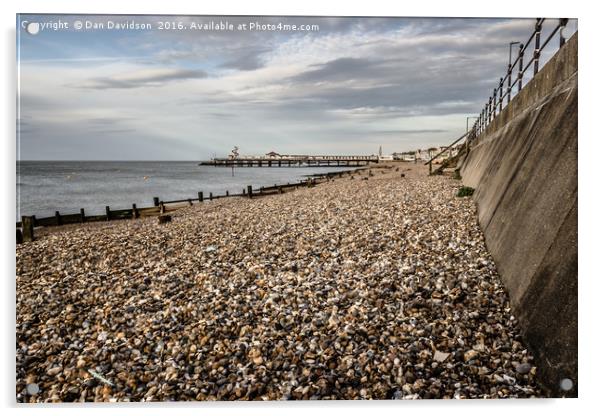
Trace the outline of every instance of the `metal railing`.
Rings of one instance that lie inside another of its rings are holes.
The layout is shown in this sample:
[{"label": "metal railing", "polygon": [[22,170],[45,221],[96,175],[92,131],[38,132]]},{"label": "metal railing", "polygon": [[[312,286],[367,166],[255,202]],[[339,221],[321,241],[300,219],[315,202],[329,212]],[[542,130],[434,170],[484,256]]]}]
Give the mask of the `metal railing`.
[{"label": "metal railing", "polygon": [[467,132],[461,136],[434,156],[428,161],[423,165],[429,165],[429,174],[432,174],[432,164],[434,160],[447,151],[460,141],[466,137],[468,137],[470,132]]},{"label": "metal railing", "polygon": [[[559,49],[563,46],[566,40],[563,31],[567,24],[569,19],[565,18],[560,18],[557,23],[543,43],[541,43],[541,36],[543,24],[546,20],[545,18],[537,18],[535,24],[535,28],[526,42],[519,45],[519,50],[518,55],[514,61],[509,63],[507,68],[506,75],[501,78],[497,86],[493,89],[492,94],[489,98],[472,127],[475,131],[475,136],[483,132],[488,125],[499,115],[504,107],[504,99],[506,102],[506,107],[510,103],[512,96],[512,90],[516,85],[519,92],[522,90],[525,75],[531,66],[533,66],[533,77],[539,72],[539,66],[542,50],[547,46],[557,33],[559,33]],[[533,41],[533,52],[531,57],[525,64],[525,52]],[[518,69],[516,76],[513,80],[514,69]]]},{"label": "metal railing", "polygon": [[[563,47],[566,41],[563,31],[568,22],[569,18],[560,18],[545,40],[541,44],[541,35],[545,18],[536,18],[534,29],[526,42],[519,44],[518,56],[513,62],[510,57],[505,76],[501,78],[497,86],[493,89],[492,94],[481,111],[473,125],[468,131],[424,164],[429,166],[429,173],[432,174],[432,164],[434,160],[461,140],[465,138],[464,148],[466,149],[474,139],[485,130],[490,123],[501,113],[504,106],[504,99],[507,107],[510,104],[514,87],[520,92],[528,82],[524,82],[525,75],[531,66],[533,66],[533,78],[539,71],[539,67],[542,50],[547,46],[557,33],[559,33],[559,49]],[[533,42],[533,52],[531,58],[525,63],[526,51]],[[517,71],[516,77],[513,78],[515,68]],[[511,46],[517,42],[511,42]]]}]

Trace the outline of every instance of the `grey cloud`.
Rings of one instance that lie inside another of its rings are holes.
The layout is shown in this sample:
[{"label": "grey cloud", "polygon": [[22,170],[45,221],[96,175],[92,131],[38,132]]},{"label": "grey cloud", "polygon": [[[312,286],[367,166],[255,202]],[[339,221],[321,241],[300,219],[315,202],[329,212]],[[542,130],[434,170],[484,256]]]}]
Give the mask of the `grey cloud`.
[{"label": "grey cloud", "polygon": [[171,69],[167,70],[154,71],[145,72],[141,71],[130,74],[118,75],[107,77],[102,77],[91,79],[85,82],[77,84],[71,86],[79,88],[104,90],[105,89],[126,89],[146,87],[155,87],[164,85],[171,82],[184,80],[205,78],[209,75],[205,71],[199,70],[177,69]]},{"label": "grey cloud", "polygon": [[265,64],[264,60],[262,59],[261,54],[265,53],[270,51],[272,49],[260,48],[261,49],[256,49],[241,51],[237,51],[237,56],[230,59],[222,64],[221,67],[225,68],[242,70],[245,71],[258,69],[264,66]]}]

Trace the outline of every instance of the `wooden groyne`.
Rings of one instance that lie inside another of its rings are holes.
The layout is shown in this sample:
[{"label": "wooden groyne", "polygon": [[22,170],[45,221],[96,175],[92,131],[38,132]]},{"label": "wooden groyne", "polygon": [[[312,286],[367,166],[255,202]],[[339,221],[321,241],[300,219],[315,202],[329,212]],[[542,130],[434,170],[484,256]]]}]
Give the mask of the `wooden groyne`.
[{"label": "wooden groyne", "polygon": [[252,156],[239,157],[215,158],[208,161],[203,161],[198,164],[201,166],[232,167],[357,167],[379,162],[379,156],[343,155],[316,155],[312,156],[306,155],[289,155],[267,156]]},{"label": "wooden groyne", "polygon": [[346,175],[352,175],[359,169],[341,172],[330,172],[304,179],[294,183],[278,184],[271,186],[254,187],[250,184],[239,192],[226,191],[220,195],[214,195],[211,191],[207,194],[200,190],[195,197],[175,200],[164,200],[154,196],[152,206],[146,207],[139,207],[134,203],[129,209],[113,209],[109,206],[105,206],[105,214],[87,215],[82,207],[78,213],[64,214],[56,211],[54,216],[40,218],[34,216],[22,216],[22,220],[16,223],[16,237],[17,243],[21,243],[34,240],[34,227],[45,227],[106,221],[132,219],[151,216],[157,216],[197,203],[232,197],[242,197],[253,198],[283,193],[301,187],[310,187],[330,180],[335,177],[342,177]]}]

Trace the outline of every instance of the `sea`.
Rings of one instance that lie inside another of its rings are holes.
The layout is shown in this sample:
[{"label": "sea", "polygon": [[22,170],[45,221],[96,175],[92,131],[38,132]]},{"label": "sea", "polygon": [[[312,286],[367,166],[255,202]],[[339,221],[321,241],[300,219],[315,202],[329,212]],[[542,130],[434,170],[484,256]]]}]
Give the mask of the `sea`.
[{"label": "sea", "polygon": [[17,161],[16,184],[17,205],[16,214],[18,220],[24,215],[35,215],[39,218],[53,216],[57,210],[62,214],[72,214],[79,213],[80,208],[84,208],[87,214],[104,214],[107,205],[114,209],[128,209],[135,203],[140,207],[153,206],[153,197],[157,197],[161,200],[196,199],[200,190],[207,199],[211,191],[215,195],[224,195],[226,191],[233,193],[241,193],[249,184],[254,187],[267,186],[297,182],[309,175],[347,170],[352,168],[322,167],[238,167],[233,170],[229,167],[200,166],[193,161],[29,161]]}]

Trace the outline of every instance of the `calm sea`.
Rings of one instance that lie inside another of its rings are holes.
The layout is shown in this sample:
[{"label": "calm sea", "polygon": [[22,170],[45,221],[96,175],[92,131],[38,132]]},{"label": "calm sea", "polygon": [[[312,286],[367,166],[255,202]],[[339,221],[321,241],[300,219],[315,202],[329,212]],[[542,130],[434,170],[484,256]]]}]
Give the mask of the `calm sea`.
[{"label": "calm sea", "polygon": [[233,177],[231,168],[203,166],[198,166],[196,162],[104,162],[74,161],[62,162],[22,161],[17,163],[17,221],[23,215],[35,215],[39,218],[53,215],[57,210],[65,214],[78,213],[80,208],[84,208],[88,214],[103,214],[107,204],[115,209],[129,209],[134,202],[140,207],[152,206],[153,196],[165,200],[196,198],[199,191],[203,191],[206,197],[212,192],[216,195],[223,195],[227,189],[232,193],[240,193],[248,184],[257,187],[298,181],[307,175],[342,170],[346,168],[327,167],[318,168],[235,168]]}]

